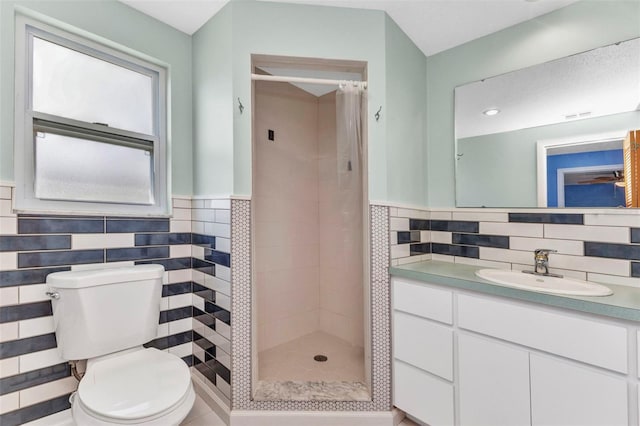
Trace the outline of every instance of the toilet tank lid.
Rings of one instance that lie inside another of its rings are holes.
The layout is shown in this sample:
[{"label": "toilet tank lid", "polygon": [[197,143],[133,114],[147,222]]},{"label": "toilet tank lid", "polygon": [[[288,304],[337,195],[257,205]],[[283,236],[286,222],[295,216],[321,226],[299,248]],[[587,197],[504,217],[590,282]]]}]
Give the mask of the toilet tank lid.
[{"label": "toilet tank lid", "polygon": [[98,286],[112,283],[134,281],[138,281],[163,278],[164,268],[162,265],[149,264],[147,265],[139,265],[128,267],[109,268],[73,271],[56,272],[48,275],[46,279],[46,284],[53,288],[67,288],[71,289]]}]

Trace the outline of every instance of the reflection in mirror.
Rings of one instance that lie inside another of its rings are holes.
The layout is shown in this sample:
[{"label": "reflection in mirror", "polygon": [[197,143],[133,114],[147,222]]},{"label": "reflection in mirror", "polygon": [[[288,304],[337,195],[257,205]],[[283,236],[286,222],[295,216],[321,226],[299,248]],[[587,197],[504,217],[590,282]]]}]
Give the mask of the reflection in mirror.
[{"label": "reflection in mirror", "polygon": [[[456,151],[456,206],[464,207],[639,207],[627,201],[627,188],[633,169],[624,167],[624,140],[629,138],[632,130],[640,129],[640,38],[623,42],[461,86],[455,89]],[[635,142],[628,145],[633,149]]]},{"label": "reflection in mirror", "polygon": [[537,147],[538,205],[550,207],[625,207],[623,153],[623,143],[625,135],[620,133],[603,135],[593,135],[589,137],[579,137],[568,140],[539,141]]}]

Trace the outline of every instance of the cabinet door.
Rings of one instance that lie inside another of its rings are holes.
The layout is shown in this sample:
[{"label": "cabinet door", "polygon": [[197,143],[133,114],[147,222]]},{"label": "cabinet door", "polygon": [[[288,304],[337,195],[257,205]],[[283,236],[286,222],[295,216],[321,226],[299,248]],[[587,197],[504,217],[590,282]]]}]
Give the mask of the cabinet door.
[{"label": "cabinet door", "polygon": [[500,343],[460,333],[458,339],[460,426],[519,426],[530,425],[529,361],[528,352],[510,347]]},{"label": "cabinet door", "polygon": [[620,378],[567,362],[531,354],[530,358],[531,380],[531,407],[532,425],[549,426],[568,426],[572,425],[581,426],[605,426],[628,425],[627,394],[627,384],[625,380]]}]

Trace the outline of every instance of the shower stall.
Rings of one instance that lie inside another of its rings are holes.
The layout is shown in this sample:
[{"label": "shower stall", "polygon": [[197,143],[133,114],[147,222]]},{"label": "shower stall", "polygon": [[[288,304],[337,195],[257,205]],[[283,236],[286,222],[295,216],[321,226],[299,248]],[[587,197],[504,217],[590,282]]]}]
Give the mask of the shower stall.
[{"label": "shower stall", "polygon": [[[253,109],[253,185],[252,208],[253,252],[253,386],[255,399],[291,399],[366,400],[370,398],[369,339],[369,286],[366,181],[366,135],[364,122],[366,101],[365,69],[362,63],[323,62],[319,69],[312,69],[310,64],[287,60],[286,66],[270,57],[254,58]],[[300,78],[290,75],[303,75],[352,77],[347,81]]]}]

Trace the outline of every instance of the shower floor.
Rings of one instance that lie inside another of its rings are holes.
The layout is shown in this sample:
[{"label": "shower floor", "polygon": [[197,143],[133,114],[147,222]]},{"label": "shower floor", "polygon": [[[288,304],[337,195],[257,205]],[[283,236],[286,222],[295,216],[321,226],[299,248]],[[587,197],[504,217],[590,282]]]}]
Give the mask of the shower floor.
[{"label": "shower floor", "polygon": [[[365,382],[364,369],[364,354],[363,349],[324,332],[315,332],[259,353],[259,381],[253,398],[272,400],[285,399],[308,400],[366,400],[370,398]],[[327,357],[327,361],[319,362],[314,360],[315,355],[323,355]]]}]

